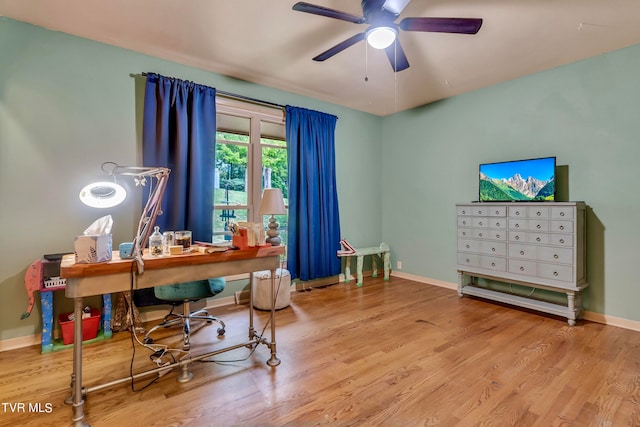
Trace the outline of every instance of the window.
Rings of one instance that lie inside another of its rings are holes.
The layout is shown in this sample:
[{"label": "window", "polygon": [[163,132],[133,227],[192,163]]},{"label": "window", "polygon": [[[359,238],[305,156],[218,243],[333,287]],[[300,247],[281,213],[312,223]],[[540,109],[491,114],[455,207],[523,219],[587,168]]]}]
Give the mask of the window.
[{"label": "window", "polygon": [[[287,153],[285,135],[284,112],[279,108],[274,108],[241,101],[218,97],[217,102],[217,119],[213,226],[214,232],[213,241],[218,242],[232,239],[226,225],[231,221],[236,222],[244,221],[268,223],[268,217],[261,218],[259,212],[262,190],[266,188],[281,188],[287,207]],[[278,215],[276,218],[283,244],[287,242],[287,215]]]}]

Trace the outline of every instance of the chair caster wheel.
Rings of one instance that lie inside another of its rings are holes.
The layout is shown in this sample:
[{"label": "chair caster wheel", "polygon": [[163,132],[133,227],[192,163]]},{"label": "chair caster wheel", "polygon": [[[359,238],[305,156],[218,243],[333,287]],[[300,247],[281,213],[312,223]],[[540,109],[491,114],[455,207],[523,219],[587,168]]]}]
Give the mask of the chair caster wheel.
[{"label": "chair caster wheel", "polygon": [[218,330],[217,331],[219,336],[224,335],[226,331],[225,330],[224,328],[218,328]]}]

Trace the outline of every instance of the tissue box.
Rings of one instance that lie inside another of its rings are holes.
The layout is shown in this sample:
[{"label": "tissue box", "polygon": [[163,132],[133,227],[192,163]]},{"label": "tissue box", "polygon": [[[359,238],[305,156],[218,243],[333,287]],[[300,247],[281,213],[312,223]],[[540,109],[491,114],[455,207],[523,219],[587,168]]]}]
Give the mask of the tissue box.
[{"label": "tissue box", "polygon": [[95,263],[109,261],[112,259],[112,234],[107,234],[105,235],[87,235],[77,236],[74,243],[75,259],[75,263]]}]

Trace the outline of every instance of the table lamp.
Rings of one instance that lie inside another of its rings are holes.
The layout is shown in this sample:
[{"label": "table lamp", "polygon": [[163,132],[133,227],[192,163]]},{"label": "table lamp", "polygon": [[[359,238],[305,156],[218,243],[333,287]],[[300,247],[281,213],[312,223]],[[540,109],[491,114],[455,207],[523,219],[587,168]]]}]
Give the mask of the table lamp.
[{"label": "table lamp", "polygon": [[278,246],[281,244],[281,240],[278,229],[279,225],[276,221],[274,215],[281,215],[287,213],[281,190],[277,188],[269,188],[263,190],[263,195],[259,211],[260,215],[270,215],[267,234],[266,242],[271,244],[273,246]]},{"label": "table lamp", "polygon": [[139,274],[144,273],[144,263],[142,259],[143,249],[155,224],[157,216],[162,214],[161,205],[170,171],[167,167],[155,167],[121,166],[113,162],[104,162],[101,167],[103,171],[112,177],[113,181],[102,181],[93,183],[86,186],[81,190],[79,196],[82,202],[89,206],[99,208],[109,208],[119,204],[126,199],[126,190],[116,182],[116,176],[128,176],[133,177],[136,186],[145,186],[147,182],[147,177],[152,178],[148,199],[141,215],[135,237],[133,242],[132,257],[136,260]]}]

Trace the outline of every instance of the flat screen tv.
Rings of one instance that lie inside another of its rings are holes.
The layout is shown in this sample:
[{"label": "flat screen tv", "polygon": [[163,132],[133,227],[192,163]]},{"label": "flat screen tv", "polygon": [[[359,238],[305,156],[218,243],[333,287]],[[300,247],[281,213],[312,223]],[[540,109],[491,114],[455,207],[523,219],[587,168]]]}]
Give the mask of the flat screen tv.
[{"label": "flat screen tv", "polygon": [[541,158],[482,164],[479,165],[479,202],[532,201],[555,201],[555,175],[556,157],[551,157]]}]

